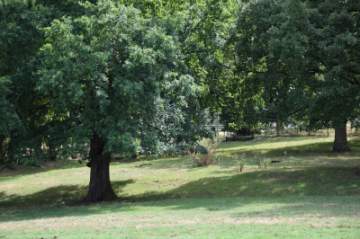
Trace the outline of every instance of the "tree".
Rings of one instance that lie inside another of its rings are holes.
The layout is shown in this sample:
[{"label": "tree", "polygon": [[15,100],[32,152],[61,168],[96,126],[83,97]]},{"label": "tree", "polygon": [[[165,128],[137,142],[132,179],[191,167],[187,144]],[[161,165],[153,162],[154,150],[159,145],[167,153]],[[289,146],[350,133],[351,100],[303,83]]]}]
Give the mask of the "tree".
[{"label": "tree", "polygon": [[309,1],[305,2],[295,1],[262,0],[248,3],[240,12],[237,28],[237,33],[234,38],[236,42],[237,67],[240,80],[239,88],[246,91],[238,97],[242,102],[240,109],[249,109],[244,104],[247,99],[258,99],[250,109],[260,109],[252,112],[258,112],[258,117],[249,118],[265,122],[269,120],[280,125],[294,117],[296,121],[302,120],[309,123],[309,127],[314,128],[335,127],[334,151],[339,152],[350,150],[347,144],[346,123],[356,117],[359,107],[359,52],[359,38],[358,34],[360,5],[358,1]]},{"label": "tree", "polygon": [[311,123],[317,127],[335,127],[335,139],[333,147],[333,151],[338,152],[342,152],[350,150],[347,140],[346,126],[347,122],[356,118],[360,107],[360,42],[359,30],[360,24],[360,2],[351,0],[347,1],[343,0],[339,1],[321,0],[323,1],[308,1],[308,5],[311,13],[312,32],[311,37],[312,53],[311,57],[313,62],[317,62],[317,68],[312,86],[314,94],[311,98],[310,117]]},{"label": "tree", "polygon": [[[1,30],[0,35],[0,76],[2,79],[2,102],[6,105],[2,108],[8,113],[1,114],[3,119],[3,124],[7,125],[6,129],[6,133],[1,136],[2,140],[3,154],[7,162],[13,162],[16,149],[24,135],[28,132],[26,125],[30,118],[35,118],[28,115],[23,118],[27,112],[32,111],[33,113],[34,108],[28,107],[33,101],[34,96],[30,94],[31,89],[29,82],[30,77],[27,76],[28,73],[27,69],[41,42],[41,35],[37,29],[37,24],[42,17],[36,15],[37,11],[32,5],[22,1],[7,2],[0,4],[0,26]],[[17,127],[9,127],[8,122],[17,122]],[[22,108],[21,102],[26,102],[26,108]],[[13,121],[15,117],[17,120]]]},{"label": "tree", "polygon": [[[54,18],[58,18],[64,15],[76,16],[84,14],[84,8],[75,0],[67,0],[60,3],[55,1],[29,0],[16,0],[12,1],[0,1],[0,75],[6,82],[6,90],[2,96],[11,107],[13,113],[17,119],[17,127],[7,130],[7,134],[0,137],[4,143],[3,147],[7,162],[22,164],[37,164],[39,160],[56,159],[56,154],[53,145],[64,138],[59,136],[59,132],[64,132],[63,127],[56,133],[56,139],[53,135],[54,127],[50,127],[49,115],[52,110],[49,106],[47,98],[43,95],[35,91],[35,87],[37,79],[36,70],[38,64],[37,55],[39,49],[43,43],[44,39],[42,28],[49,25]],[[2,117],[10,117],[5,122],[12,122],[14,118],[4,113]],[[44,150],[44,144],[48,150]],[[54,124],[53,118],[51,124]]]},{"label": "tree", "polygon": [[235,75],[229,82],[226,91],[235,104],[236,113],[230,108],[227,113],[227,117],[234,120],[234,124],[250,127],[260,123],[267,123],[276,122],[278,136],[284,123],[289,122],[291,118],[303,111],[306,107],[307,63],[308,40],[307,33],[309,26],[308,18],[305,6],[301,1],[288,1],[262,0],[260,1],[251,1],[243,6],[240,11],[233,37],[229,40],[229,46],[234,45],[235,57]]},{"label": "tree", "polygon": [[14,129],[19,128],[21,125],[18,118],[13,105],[10,103],[6,97],[8,93],[9,89],[8,90],[9,81],[4,77],[0,77],[0,165],[8,163],[7,152],[7,140]]},{"label": "tree", "polygon": [[[38,91],[47,94],[54,111],[52,116],[72,122],[71,124],[69,140],[80,149],[89,144],[90,150],[89,157],[91,170],[89,188],[85,201],[94,202],[113,199],[115,195],[110,185],[109,168],[111,154],[116,152],[159,151],[161,145],[182,143],[197,139],[193,132],[190,138],[184,136],[185,128],[190,124],[195,125],[198,118],[194,112],[200,112],[196,105],[198,89],[192,77],[187,74],[187,69],[183,62],[183,57],[176,37],[166,33],[160,22],[144,17],[141,12],[132,7],[127,7],[108,1],[100,1],[96,4],[87,4],[88,14],[78,18],[66,17],[55,21],[45,30],[46,42],[41,50],[42,66],[39,71]],[[70,144],[64,144],[65,148]]]}]

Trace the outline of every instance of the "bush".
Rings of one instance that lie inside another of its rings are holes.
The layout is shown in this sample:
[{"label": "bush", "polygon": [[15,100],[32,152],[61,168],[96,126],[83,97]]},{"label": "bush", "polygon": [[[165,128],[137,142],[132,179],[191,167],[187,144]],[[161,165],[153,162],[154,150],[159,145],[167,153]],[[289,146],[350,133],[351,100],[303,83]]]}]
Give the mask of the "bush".
[{"label": "bush", "polygon": [[211,140],[212,141],[208,142],[206,146],[198,144],[190,149],[188,152],[191,158],[194,163],[195,167],[205,167],[210,165],[214,163],[214,155],[215,155],[218,144]]}]

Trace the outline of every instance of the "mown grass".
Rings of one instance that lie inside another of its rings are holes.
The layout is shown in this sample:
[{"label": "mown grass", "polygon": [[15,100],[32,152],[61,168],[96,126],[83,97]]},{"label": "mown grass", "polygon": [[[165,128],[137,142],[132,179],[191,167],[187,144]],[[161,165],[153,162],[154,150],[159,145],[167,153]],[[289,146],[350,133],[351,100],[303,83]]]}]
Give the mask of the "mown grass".
[{"label": "mown grass", "polygon": [[[191,159],[187,157],[169,158],[112,164],[111,173],[114,188],[119,197],[117,202],[92,205],[82,205],[78,203],[86,192],[89,171],[87,167],[72,163],[41,169],[25,169],[15,173],[11,171],[0,176],[0,238],[165,238],[286,238],[327,238],[360,239],[360,140],[351,141],[352,152],[344,154],[334,154],[329,151],[331,147],[331,139],[318,137],[266,138],[248,142],[223,143],[219,148],[214,165],[204,168],[194,168]],[[245,165],[242,172],[239,165]]]}]

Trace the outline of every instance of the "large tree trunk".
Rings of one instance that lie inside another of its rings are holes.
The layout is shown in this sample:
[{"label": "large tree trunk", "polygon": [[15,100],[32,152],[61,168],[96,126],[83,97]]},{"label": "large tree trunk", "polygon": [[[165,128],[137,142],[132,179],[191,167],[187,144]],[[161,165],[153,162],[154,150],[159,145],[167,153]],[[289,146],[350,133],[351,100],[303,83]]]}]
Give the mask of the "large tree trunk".
[{"label": "large tree trunk", "polygon": [[335,138],[333,146],[333,151],[336,152],[345,152],[350,151],[350,147],[349,147],[347,139],[347,135],[346,122],[336,127],[335,128]]},{"label": "large tree trunk", "polygon": [[90,175],[90,179],[88,193],[85,199],[86,202],[97,202],[113,200],[117,197],[116,196],[111,186],[110,179],[109,169],[110,159],[110,154],[104,152],[104,147],[105,145],[104,140],[102,140],[95,132],[91,140],[90,149],[90,161],[89,165],[91,169]]}]

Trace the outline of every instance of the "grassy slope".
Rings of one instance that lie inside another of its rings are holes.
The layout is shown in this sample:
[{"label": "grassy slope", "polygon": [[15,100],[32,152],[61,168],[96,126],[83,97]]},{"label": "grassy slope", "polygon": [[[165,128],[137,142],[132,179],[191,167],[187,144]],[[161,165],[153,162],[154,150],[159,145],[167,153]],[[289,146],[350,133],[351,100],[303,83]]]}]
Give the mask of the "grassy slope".
[{"label": "grassy slope", "polygon": [[[129,163],[113,163],[111,174],[114,188],[121,198],[119,202],[85,206],[75,204],[85,193],[89,173],[87,167],[63,167],[51,170],[31,171],[0,176],[0,238],[91,238],[262,238],[349,238],[360,239],[360,175],[360,141],[352,142],[353,152],[342,155],[329,153],[330,138],[277,138],[252,142],[224,144],[219,148],[215,165],[205,168],[193,168],[189,158],[169,158]],[[239,164],[245,164],[244,172],[239,172]],[[259,169],[259,162],[267,167]],[[273,160],[282,162],[273,164]]]}]

